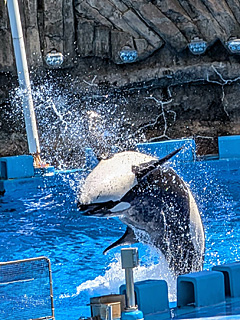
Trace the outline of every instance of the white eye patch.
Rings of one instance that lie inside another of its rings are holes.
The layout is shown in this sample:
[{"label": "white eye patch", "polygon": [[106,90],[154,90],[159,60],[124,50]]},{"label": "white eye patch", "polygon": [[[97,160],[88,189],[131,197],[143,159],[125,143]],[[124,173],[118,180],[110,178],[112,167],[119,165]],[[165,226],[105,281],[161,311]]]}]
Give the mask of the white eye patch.
[{"label": "white eye patch", "polygon": [[111,209],[110,210],[112,213],[119,212],[129,209],[131,207],[130,203],[126,202],[121,202],[115,206]]}]

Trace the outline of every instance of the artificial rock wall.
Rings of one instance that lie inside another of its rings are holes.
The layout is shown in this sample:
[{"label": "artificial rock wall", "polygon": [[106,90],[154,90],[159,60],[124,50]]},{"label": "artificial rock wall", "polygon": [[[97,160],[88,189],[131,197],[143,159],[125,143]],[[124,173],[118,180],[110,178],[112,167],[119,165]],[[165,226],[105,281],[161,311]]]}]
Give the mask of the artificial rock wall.
[{"label": "artificial rock wall", "polygon": [[[71,84],[65,80],[65,86],[70,86],[75,93],[82,86],[90,86],[92,92],[102,87],[127,93],[127,104],[121,106],[129,116],[130,121],[134,122],[136,131],[143,130],[147,140],[187,137],[194,137],[205,145],[201,153],[217,153],[217,135],[239,134],[240,130],[239,92],[240,74],[240,55],[230,54],[225,43],[232,37],[240,38],[240,0],[100,0],[19,0],[29,66],[34,76],[39,70],[46,73],[49,68],[43,60],[47,53],[54,49],[63,53],[64,61],[61,70],[51,70],[64,78],[66,74],[71,75]],[[8,104],[8,92],[17,84],[12,77],[16,75],[9,23],[5,1],[0,1],[0,105]],[[198,56],[191,54],[188,48],[189,42],[196,37],[203,39],[208,45],[206,53]],[[123,64],[119,56],[119,51],[126,46],[138,51],[138,60],[132,64]],[[6,133],[7,127],[2,126],[1,130]]]},{"label": "artificial rock wall", "polygon": [[[73,57],[75,36],[74,23],[74,10],[72,1],[68,1],[56,0],[52,1],[32,0],[19,0],[19,5],[25,40],[26,49],[29,65],[35,67],[43,65],[43,57],[50,51],[54,49],[63,53],[69,58],[66,59],[65,66],[69,66],[69,62]],[[14,73],[15,67],[13,61],[13,53],[10,28],[7,12],[7,7],[5,2],[1,0],[0,7],[0,61],[0,71],[13,71]]]},{"label": "artificial rock wall", "polygon": [[[230,37],[239,36],[240,30],[240,5],[239,0],[140,0],[100,0],[19,0],[29,62],[32,65],[42,65],[44,56],[53,49],[62,52],[65,57],[65,67],[72,65],[76,57],[97,57],[109,59],[116,63],[120,63],[119,52],[124,46],[130,46],[138,51],[139,60],[144,60],[158,50],[167,48],[177,55],[184,51],[191,40],[195,37],[203,38],[211,47],[217,40],[224,44]],[[0,56],[0,71],[13,70],[13,58],[10,31],[5,0],[0,2],[0,41],[1,45]]]}]

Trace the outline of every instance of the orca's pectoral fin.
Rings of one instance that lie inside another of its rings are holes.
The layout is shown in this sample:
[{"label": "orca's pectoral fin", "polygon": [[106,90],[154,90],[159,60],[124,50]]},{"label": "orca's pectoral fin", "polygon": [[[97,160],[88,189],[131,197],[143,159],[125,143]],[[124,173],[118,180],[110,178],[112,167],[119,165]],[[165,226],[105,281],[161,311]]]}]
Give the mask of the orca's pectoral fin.
[{"label": "orca's pectoral fin", "polygon": [[143,163],[137,166],[132,166],[132,171],[138,179],[140,179],[144,176],[149,172],[156,168],[156,163],[159,161],[157,160],[152,160],[152,161],[145,163]]},{"label": "orca's pectoral fin", "polygon": [[184,146],[181,147],[175,150],[163,158],[159,160],[153,160],[149,162],[140,164],[139,166],[133,166],[132,168],[132,172],[134,173],[138,180],[142,178],[147,174],[153,170],[157,167],[163,164],[169,160],[171,158],[176,155],[179,151],[183,149]]},{"label": "orca's pectoral fin", "polygon": [[183,146],[175,150],[169,154],[158,161],[157,165],[161,165],[168,161],[168,160],[174,156],[185,147]]},{"label": "orca's pectoral fin", "polygon": [[128,226],[123,236],[119,239],[104,250],[103,254],[106,254],[106,252],[115,247],[124,245],[133,244],[137,242],[138,242],[132,229]]}]

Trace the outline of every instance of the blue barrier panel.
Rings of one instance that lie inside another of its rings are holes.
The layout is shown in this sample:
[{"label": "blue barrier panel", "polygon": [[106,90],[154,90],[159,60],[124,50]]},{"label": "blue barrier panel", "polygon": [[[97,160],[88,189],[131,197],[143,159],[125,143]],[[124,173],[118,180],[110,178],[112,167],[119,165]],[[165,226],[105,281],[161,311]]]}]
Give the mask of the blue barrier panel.
[{"label": "blue barrier panel", "polygon": [[29,155],[22,155],[18,156],[4,157],[0,158],[0,179],[5,180],[11,179],[28,178],[34,176],[33,157]]},{"label": "blue barrier panel", "polygon": [[164,157],[173,151],[181,147],[183,147],[183,148],[177,155],[173,157],[174,160],[181,161],[194,161],[196,157],[195,152],[196,148],[195,141],[192,139],[183,139],[181,140],[171,140],[158,142],[148,143],[143,143],[137,144],[137,149],[141,152],[142,152],[153,155],[159,158],[163,158]]},{"label": "blue barrier panel", "polygon": [[96,167],[99,162],[99,161],[96,156],[92,148],[85,148],[85,168],[91,170],[92,170]]},{"label": "blue barrier panel", "polygon": [[233,136],[226,136],[218,137],[219,157],[219,159],[227,159],[240,158],[240,135],[237,135]]},{"label": "blue barrier panel", "polygon": [[222,272],[224,276],[225,288],[225,296],[235,298],[240,297],[240,262],[235,262],[233,263],[226,264],[215,266],[211,269],[213,270]]},{"label": "blue barrier panel", "polygon": [[221,303],[225,301],[224,281],[224,277],[221,272],[213,271],[202,271],[188,274],[180,275],[177,280],[177,306],[180,307],[194,306],[195,307],[204,307],[213,305]]},{"label": "blue barrier panel", "polygon": [[[146,320],[169,318],[170,315],[167,284],[165,280],[155,280],[149,279],[151,280],[147,280],[141,281],[134,283],[134,288],[136,296],[136,300],[138,307],[143,313]],[[126,285],[122,285],[120,288],[120,293],[125,295],[126,291]]]}]

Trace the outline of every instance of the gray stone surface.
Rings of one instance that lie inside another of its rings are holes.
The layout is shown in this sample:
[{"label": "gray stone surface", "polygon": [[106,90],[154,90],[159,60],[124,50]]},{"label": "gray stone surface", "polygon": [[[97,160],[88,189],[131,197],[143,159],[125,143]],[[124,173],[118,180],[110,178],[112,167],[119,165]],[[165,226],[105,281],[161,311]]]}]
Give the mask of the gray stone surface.
[{"label": "gray stone surface", "polygon": [[77,29],[78,38],[77,39],[77,50],[80,56],[84,57],[89,56],[93,56],[93,52],[94,32],[94,26],[92,22],[87,20],[81,22],[78,22]]},{"label": "gray stone surface", "polygon": [[30,1],[26,0],[23,0],[19,1],[19,6],[22,13],[21,17],[22,19],[23,32],[25,37],[26,49],[26,51],[28,59],[28,63],[31,65],[38,66],[42,64],[42,55],[41,51],[37,20],[37,1],[35,0]]},{"label": "gray stone surface", "polygon": [[[240,5],[238,0],[224,0],[220,2],[216,0],[158,0],[154,1],[140,0],[101,0],[51,0],[47,1],[27,0],[19,0],[28,56],[30,65],[41,65],[44,56],[53,49],[61,51],[65,57],[65,67],[73,66],[78,53],[82,57],[93,57],[108,58],[116,63],[121,63],[119,56],[116,52],[121,50],[122,46],[127,45],[124,39],[131,39],[133,49],[138,49],[140,61],[150,56],[156,51],[166,46],[180,54],[194,37],[198,36],[212,45],[218,40],[224,44],[231,36],[240,36]],[[3,46],[7,52],[13,51],[9,39],[9,28],[6,5],[1,1],[0,10],[0,29]],[[14,69],[11,58],[7,59],[1,58],[3,70]],[[118,38],[120,43],[118,49],[115,39],[111,37],[112,31],[115,36],[119,32]]]},{"label": "gray stone surface", "polygon": [[75,55],[75,38],[76,34],[75,27],[75,23],[74,9],[72,4],[72,0],[66,0],[64,1],[63,2],[63,16],[64,14],[63,23],[63,31],[64,29],[63,36],[63,53],[65,57],[67,57],[65,64],[66,68],[68,66],[72,66]]},{"label": "gray stone surface", "polygon": [[110,49],[110,32],[109,28],[102,26],[96,26],[95,28],[95,32],[94,51],[94,55],[97,57],[107,58],[109,57]]},{"label": "gray stone surface", "polygon": [[211,19],[215,19],[219,25],[220,29],[224,30],[224,34],[225,42],[232,34],[236,34],[236,31],[239,30],[239,27],[234,15],[227,4],[226,1],[210,0],[203,0],[204,4],[211,14]]},{"label": "gray stone surface", "polygon": [[75,10],[77,20],[86,19],[90,20],[95,23],[107,26],[111,28],[112,26],[111,22],[106,18],[104,17],[106,16],[101,15],[97,9],[90,6],[86,1],[80,0],[75,0],[74,10]]},{"label": "gray stone surface", "polygon": [[194,37],[199,35],[199,30],[190,17],[180,4],[178,0],[167,0],[165,1],[157,1],[157,6],[166,17],[171,20],[174,25],[181,31],[185,38],[189,41]]},{"label": "gray stone surface", "polygon": [[160,48],[163,43],[160,37],[145,23],[140,18],[132,9],[131,9],[124,12],[122,17],[127,23],[127,24],[131,26],[131,28],[137,32],[140,38],[145,38],[147,42],[155,48],[157,49]]},{"label": "gray stone surface", "polygon": [[44,46],[43,51],[44,49],[44,55],[45,55],[54,49],[58,51],[63,52],[63,40],[64,36],[63,21],[63,1],[61,0],[50,0],[44,2],[44,18],[43,16],[44,22]]},{"label": "gray stone surface", "polygon": [[12,44],[11,33],[5,28],[1,28],[0,31],[0,48],[1,46],[0,55],[0,66],[1,70],[7,71],[9,70],[13,71],[14,61],[12,51]]},{"label": "gray stone surface", "polygon": [[240,9],[239,0],[226,0],[226,3],[229,7],[238,23],[240,23]]}]

